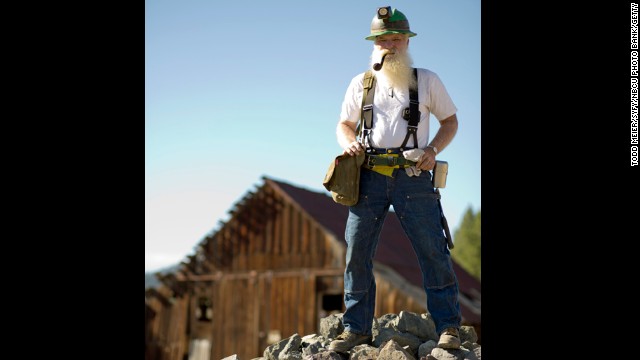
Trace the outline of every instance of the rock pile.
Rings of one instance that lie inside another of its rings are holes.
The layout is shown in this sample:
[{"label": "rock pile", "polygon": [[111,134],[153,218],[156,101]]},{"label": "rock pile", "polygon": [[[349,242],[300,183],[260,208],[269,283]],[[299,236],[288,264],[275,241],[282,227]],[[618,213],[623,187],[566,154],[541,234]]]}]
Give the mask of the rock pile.
[{"label": "rock pile", "polygon": [[[321,319],[320,328],[320,334],[307,335],[302,337],[296,334],[271,345],[264,350],[263,356],[251,360],[375,360],[481,360],[481,345],[477,344],[477,335],[474,328],[470,326],[464,326],[460,327],[461,349],[451,350],[442,349],[437,347],[438,336],[435,330],[435,326],[429,313],[418,314],[403,311],[398,314],[386,314],[373,320],[373,337],[370,345],[359,345],[350,350],[348,354],[342,354],[327,350],[330,342],[344,330],[342,323],[342,314],[337,314]],[[235,354],[222,360],[241,360]]]}]

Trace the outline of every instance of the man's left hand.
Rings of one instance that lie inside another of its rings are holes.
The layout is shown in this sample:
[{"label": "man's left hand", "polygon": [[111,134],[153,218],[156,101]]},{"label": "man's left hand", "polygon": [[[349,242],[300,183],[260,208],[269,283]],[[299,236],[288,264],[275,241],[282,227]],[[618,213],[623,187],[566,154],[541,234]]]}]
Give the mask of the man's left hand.
[{"label": "man's left hand", "polygon": [[435,151],[431,148],[427,148],[424,152],[424,153],[420,158],[417,163],[416,166],[418,169],[428,171],[432,170],[435,166],[436,162],[435,155],[436,157]]}]

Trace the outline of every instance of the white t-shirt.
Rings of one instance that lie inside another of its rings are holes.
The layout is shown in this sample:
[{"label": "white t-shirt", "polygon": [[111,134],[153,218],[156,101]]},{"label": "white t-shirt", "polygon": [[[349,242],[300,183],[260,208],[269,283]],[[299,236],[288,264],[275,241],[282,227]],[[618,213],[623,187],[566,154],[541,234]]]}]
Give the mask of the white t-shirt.
[{"label": "white t-shirt", "polygon": [[[371,139],[373,146],[377,148],[393,148],[401,146],[407,133],[407,127],[408,121],[402,118],[402,111],[409,106],[409,94],[408,89],[392,89],[378,78],[376,78]],[[437,74],[427,69],[418,68],[418,90],[419,110],[421,114],[417,134],[419,148],[425,148],[429,139],[429,117],[432,113],[437,120],[442,120],[457,113],[457,109]],[[362,102],[364,72],[353,78],[346,92],[341,110],[340,119],[356,123],[360,120],[360,114]],[[407,142],[407,147],[414,147],[412,135]]]}]

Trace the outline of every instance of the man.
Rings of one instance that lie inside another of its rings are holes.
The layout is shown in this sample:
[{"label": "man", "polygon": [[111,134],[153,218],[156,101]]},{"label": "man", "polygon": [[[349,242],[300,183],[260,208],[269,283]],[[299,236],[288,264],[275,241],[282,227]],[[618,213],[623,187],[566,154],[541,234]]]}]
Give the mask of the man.
[{"label": "man", "polygon": [[[438,193],[434,189],[431,172],[434,168],[436,156],[444,150],[456,134],[458,124],[455,106],[438,76],[433,72],[421,68],[417,70],[417,82],[413,76],[412,60],[408,52],[409,38],[418,35],[410,31],[408,19],[399,10],[382,6],[372,21],[370,35],[365,39],[375,41],[371,61],[374,69],[382,68],[375,73],[375,86],[369,91],[374,91],[372,125],[369,132],[356,134],[357,124],[361,117],[364,72],[353,78],[345,95],[337,128],[337,139],[346,154],[354,156],[365,150],[366,160],[361,171],[359,202],[350,208],[345,233],[347,247],[344,280],[344,301],[346,309],[343,318],[344,332],[331,342],[329,349],[338,352],[347,352],[356,345],[368,343],[372,340],[372,323],[374,314],[376,285],[373,273],[373,259],[385,217],[391,204],[417,255],[422,273],[423,286],[427,295],[427,308],[434,321],[439,338],[438,346],[447,349],[460,348],[459,329],[461,318],[458,296],[458,281],[453,270],[446,238],[443,231]],[[415,136],[407,131],[408,117],[404,112],[410,108],[410,87],[414,89],[418,85],[419,121]],[[415,162],[398,161],[401,165],[373,165],[372,159],[395,157],[403,160],[410,152]],[[432,113],[441,125],[429,143],[429,117]]]}]

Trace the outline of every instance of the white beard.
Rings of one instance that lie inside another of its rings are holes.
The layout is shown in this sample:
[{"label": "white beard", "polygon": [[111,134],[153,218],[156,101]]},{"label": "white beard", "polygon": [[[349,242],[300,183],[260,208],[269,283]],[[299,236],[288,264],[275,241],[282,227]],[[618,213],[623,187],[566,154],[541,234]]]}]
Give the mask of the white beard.
[{"label": "white beard", "polygon": [[[402,53],[397,52],[392,55],[390,54],[386,56],[381,70],[376,72],[376,78],[393,88],[402,89],[417,88],[417,83],[413,76],[413,70],[412,68],[413,62],[408,50],[406,52]],[[382,56],[381,55],[382,51],[378,51],[375,46],[371,56],[370,64],[372,68],[374,63],[379,63]]]}]

